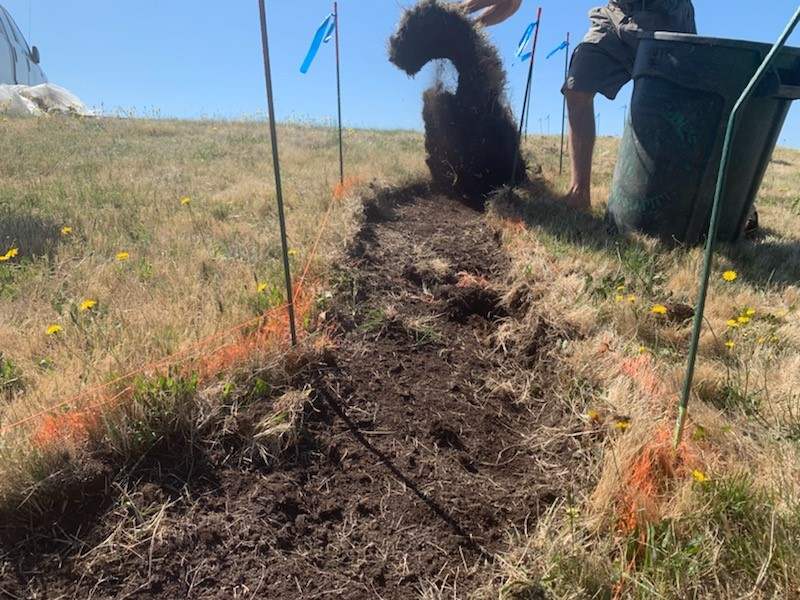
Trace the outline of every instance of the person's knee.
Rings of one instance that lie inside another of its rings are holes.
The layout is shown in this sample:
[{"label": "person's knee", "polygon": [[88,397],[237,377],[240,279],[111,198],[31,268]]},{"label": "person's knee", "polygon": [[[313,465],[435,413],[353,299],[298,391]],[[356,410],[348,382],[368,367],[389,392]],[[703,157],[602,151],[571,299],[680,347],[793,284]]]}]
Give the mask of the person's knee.
[{"label": "person's knee", "polygon": [[578,110],[582,108],[592,108],[595,94],[591,93],[567,89],[564,92],[567,103],[571,110]]}]

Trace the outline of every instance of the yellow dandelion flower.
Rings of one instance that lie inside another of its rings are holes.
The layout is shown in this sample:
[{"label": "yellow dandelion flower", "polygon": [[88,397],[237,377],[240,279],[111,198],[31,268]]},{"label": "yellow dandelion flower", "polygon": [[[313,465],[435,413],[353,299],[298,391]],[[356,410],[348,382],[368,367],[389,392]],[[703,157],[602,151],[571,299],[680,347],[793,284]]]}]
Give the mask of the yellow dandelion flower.
[{"label": "yellow dandelion flower", "polygon": [[64,236],[68,236],[73,233],[73,228],[70,226],[63,226],[61,229],[61,235]]},{"label": "yellow dandelion flower", "polygon": [[731,282],[735,281],[738,277],[738,273],[737,272],[732,270],[727,270],[729,271],[725,271],[722,275],[723,280],[727,282]]},{"label": "yellow dandelion flower", "polygon": [[632,294],[631,294],[627,296],[627,301],[631,304],[635,304],[637,300],[637,299],[636,295]]},{"label": "yellow dandelion flower", "polygon": [[288,251],[288,255],[291,256],[296,256],[298,253],[299,252],[295,249],[289,249]]},{"label": "yellow dandelion flower", "polygon": [[767,338],[765,337],[759,337],[757,340],[757,344],[759,345],[763,345],[767,342]]},{"label": "yellow dandelion flower", "polygon": [[53,336],[58,334],[62,332],[63,331],[63,327],[57,324],[54,324],[49,326],[46,330],[46,334],[49,336]]},{"label": "yellow dandelion flower", "polygon": [[92,299],[85,299],[79,306],[79,310],[82,312],[90,311],[97,306],[97,301]]},{"label": "yellow dandelion flower", "polygon": [[267,289],[268,286],[267,283],[259,283],[257,286],[257,292],[260,293],[264,293]]},{"label": "yellow dandelion flower", "polygon": [[624,302],[625,298],[623,295],[619,294],[618,293],[615,297],[615,301],[618,303]]},{"label": "yellow dandelion flower", "polygon": [[587,411],[586,416],[590,422],[596,422],[600,420],[600,417],[599,413],[595,410],[591,409]]},{"label": "yellow dandelion flower", "polygon": [[751,318],[743,315],[744,316],[740,316],[737,318],[737,322],[742,325],[746,325],[750,323],[751,322]]},{"label": "yellow dandelion flower", "polygon": [[739,327],[740,325],[739,321],[736,319],[729,319],[726,323],[729,328],[733,328],[734,329]]},{"label": "yellow dandelion flower", "polygon": [[756,310],[752,308],[746,308],[743,314],[748,317],[754,317],[756,314]]},{"label": "yellow dandelion flower", "polygon": [[648,348],[645,346],[640,346],[638,350],[639,354],[649,354],[650,352],[649,348]]},{"label": "yellow dandelion flower", "polygon": [[622,431],[629,429],[631,422],[629,418],[618,418],[614,424],[615,429]]},{"label": "yellow dandelion flower", "polygon": [[115,257],[118,262],[124,262],[128,260],[129,260],[130,256],[129,252],[125,251],[121,251],[117,253]]},{"label": "yellow dandelion flower", "polygon": [[617,285],[616,291],[620,292],[624,292],[626,288],[627,287],[623,284],[618,286]]},{"label": "yellow dandelion flower", "polygon": [[668,311],[667,307],[661,304],[656,304],[651,308],[651,312],[656,315],[664,316],[667,315]]},{"label": "yellow dandelion flower", "polygon": [[702,484],[710,481],[710,478],[706,474],[696,468],[691,474],[693,479],[697,482]]},{"label": "yellow dandelion flower", "polygon": [[734,348],[735,347],[735,343],[733,340],[730,340],[726,341],[725,345],[729,350]]},{"label": "yellow dandelion flower", "polygon": [[6,262],[17,256],[19,251],[17,247],[12,247],[4,255],[0,255],[0,262]]},{"label": "yellow dandelion flower", "polygon": [[180,199],[180,204],[183,206],[189,206],[191,203],[191,199],[189,196],[185,196]]}]

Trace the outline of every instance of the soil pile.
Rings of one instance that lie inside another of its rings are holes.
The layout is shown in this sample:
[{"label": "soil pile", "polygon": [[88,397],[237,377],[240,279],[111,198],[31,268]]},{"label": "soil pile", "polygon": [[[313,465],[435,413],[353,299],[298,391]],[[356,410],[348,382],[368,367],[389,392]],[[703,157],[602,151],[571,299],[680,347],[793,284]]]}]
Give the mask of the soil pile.
[{"label": "soil pile", "polygon": [[518,182],[526,178],[526,166],[519,153],[518,132],[505,96],[506,77],[497,51],[471,20],[455,5],[442,4],[439,0],[424,0],[404,14],[397,31],[390,40],[390,61],[410,75],[416,75],[429,61],[448,58],[458,71],[459,79],[456,94],[449,92],[439,80],[425,92],[423,114],[426,130],[427,163],[435,183],[446,190],[453,190],[482,206],[486,194],[511,182],[514,160],[517,156],[516,178]]}]

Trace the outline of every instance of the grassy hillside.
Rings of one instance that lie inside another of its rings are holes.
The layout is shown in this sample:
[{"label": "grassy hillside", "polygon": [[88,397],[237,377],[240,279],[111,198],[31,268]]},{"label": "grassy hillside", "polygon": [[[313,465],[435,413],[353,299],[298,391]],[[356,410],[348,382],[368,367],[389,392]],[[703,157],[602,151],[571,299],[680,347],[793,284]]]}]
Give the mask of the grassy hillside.
[{"label": "grassy hillside", "polygon": [[[2,119],[0,141],[5,158],[0,167],[0,288],[0,424],[4,440],[0,447],[0,504],[11,502],[63,464],[62,452],[95,425],[94,409],[81,410],[111,401],[135,380],[118,378],[188,349],[284,302],[285,290],[282,273],[271,152],[266,124],[258,122],[190,122],[55,118],[40,120]],[[353,190],[366,180],[400,180],[420,173],[424,165],[418,134],[363,132],[349,134],[347,186],[334,195],[339,178],[336,134],[328,129],[289,125],[279,128],[291,259],[296,278],[310,261],[309,281],[318,280],[333,253],[349,236],[353,213]],[[314,258],[309,253],[330,202],[336,202]],[[143,434],[129,431],[118,435],[122,453],[130,453],[130,438]],[[56,406],[57,410],[38,417],[40,410]],[[113,383],[99,395],[97,385]]]},{"label": "grassy hillside", "polygon": [[[0,171],[0,255],[12,249],[19,253],[0,265],[0,323],[2,422],[25,415],[27,410],[140,366],[282,302],[283,296],[271,155],[264,123],[170,122],[50,119],[1,121],[3,162]],[[299,269],[339,180],[335,133],[327,130],[289,125],[281,128],[283,173],[293,264]],[[422,171],[419,136],[366,132],[353,135],[348,157],[348,178],[397,180]],[[335,210],[328,240],[334,246],[347,236],[348,206]]]},{"label": "grassy hillside", "polygon": [[[800,153],[779,149],[770,167],[758,201],[763,231],[754,241],[721,248],[715,265],[686,439],[678,450],[673,450],[671,440],[685,363],[701,258],[701,249],[669,248],[644,237],[618,238],[605,233],[602,202],[610,185],[615,151],[614,141],[602,140],[598,153],[594,215],[573,215],[553,201],[566,182],[556,177],[558,153],[552,140],[535,140],[547,180],[553,182],[554,192],[526,191],[498,196],[494,212],[516,265],[508,293],[513,300],[526,299],[531,323],[538,314],[570,339],[552,359],[561,371],[561,385],[553,389],[548,405],[572,416],[554,427],[552,440],[541,444],[541,453],[569,450],[585,457],[585,473],[552,473],[573,482],[575,497],[565,498],[518,543],[497,583],[511,597],[523,597],[542,586],[555,598],[612,597],[790,598],[799,595],[800,561],[793,549],[800,534],[800,445],[800,361],[800,241],[798,237],[800,194],[796,186]],[[523,373],[514,383],[523,401],[527,382]],[[511,340],[526,333],[513,326],[505,333]]]},{"label": "grassy hillside", "polygon": [[[759,200],[763,232],[757,240],[721,250],[715,271],[687,440],[675,454],[669,442],[690,325],[680,316],[693,306],[700,256],[698,249],[667,248],[643,237],[621,238],[608,236],[601,218],[616,155],[616,140],[605,138],[598,142],[594,215],[584,216],[565,211],[557,199],[569,181],[558,173],[558,138],[530,137],[526,146],[542,167],[549,191],[535,187],[498,195],[487,218],[503,231],[504,246],[514,261],[505,299],[528,316],[502,323],[496,337],[502,344],[531,335],[529,329],[542,321],[564,339],[546,360],[559,377],[544,399],[534,398],[536,372],[502,373],[502,385],[520,406],[566,416],[552,425],[552,436],[528,441],[546,466],[548,452],[573,452],[585,467],[578,472],[552,472],[553,478],[568,482],[573,491],[526,532],[509,532],[515,546],[486,587],[488,597],[528,598],[544,587],[554,598],[671,597],[790,597],[799,594],[800,562],[793,549],[800,536],[800,354],[800,276],[800,197],[797,187],[800,152],[777,151]],[[0,258],[0,427],[4,428],[77,393],[176,352],[283,302],[270,150],[264,123],[48,119],[0,121]],[[292,260],[296,272],[303,268],[339,177],[335,133],[327,129],[288,125],[279,128]],[[402,132],[347,131],[347,162],[351,184],[337,201],[312,270],[313,279],[325,279],[332,258],[351,233],[360,188],[371,180],[394,183],[425,175],[422,135]],[[16,507],[66,464],[80,463],[85,454],[54,434],[49,440],[60,460],[43,460],[52,450],[37,443],[38,419],[3,434],[0,446],[0,510]],[[227,382],[198,394],[197,381],[175,376],[138,387],[136,420],[147,421],[149,410],[168,420],[186,404],[229,395]],[[123,430],[132,438],[143,435],[139,426]],[[118,423],[102,423],[118,436]]]}]

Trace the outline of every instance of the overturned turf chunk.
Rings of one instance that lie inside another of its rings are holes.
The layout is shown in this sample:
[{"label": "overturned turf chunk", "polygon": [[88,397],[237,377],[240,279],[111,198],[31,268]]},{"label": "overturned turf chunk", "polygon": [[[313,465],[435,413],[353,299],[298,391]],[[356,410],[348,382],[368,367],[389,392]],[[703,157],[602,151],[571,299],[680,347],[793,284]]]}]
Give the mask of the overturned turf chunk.
[{"label": "overturned turf chunk", "polygon": [[455,95],[446,90],[440,80],[425,92],[423,114],[426,130],[427,163],[436,184],[466,196],[481,206],[487,193],[511,182],[514,158],[517,157],[516,183],[525,178],[526,166],[519,154],[518,133],[505,97],[506,77],[497,51],[488,41],[485,36],[457,6],[444,4],[437,0],[424,0],[404,14],[397,31],[390,39],[390,61],[410,75],[415,75],[431,60],[450,59],[460,75]]}]

